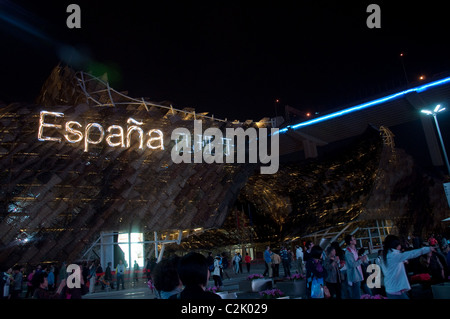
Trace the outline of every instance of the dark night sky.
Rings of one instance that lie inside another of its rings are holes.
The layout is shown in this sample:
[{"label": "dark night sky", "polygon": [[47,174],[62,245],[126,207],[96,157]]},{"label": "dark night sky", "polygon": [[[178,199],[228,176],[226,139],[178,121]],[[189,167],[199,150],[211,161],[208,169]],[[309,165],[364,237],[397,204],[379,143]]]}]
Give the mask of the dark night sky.
[{"label": "dark night sky", "polygon": [[[96,73],[109,72],[111,85],[118,90],[128,90],[131,97],[146,97],[153,101],[170,100],[176,108],[194,107],[198,113],[208,111],[217,117],[242,120],[251,119],[258,120],[275,114],[274,100],[281,99],[280,105],[289,105],[305,111],[321,111],[352,105],[358,101],[396,88],[404,90],[406,81],[399,54],[405,52],[404,63],[409,81],[414,83],[422,73],[429,78],[433,75],[450,71],[449,25],[445,3],[394,1],[278,1],[260,2],[238,1],[120,1],[16,1],[12,2],[0,0],[0,62],[1,72],[0,101],[33,101],[52,68],[62,59],[77,69],[84,69]],[[68,29],[66,25],[66,8],[72,2],[81,6],[82,29]],[[366,8],[372,2],[381,6],[381,29],[368,29]],[[76,51],[80,59],[75,59],[75,54],[67,54]]]}]

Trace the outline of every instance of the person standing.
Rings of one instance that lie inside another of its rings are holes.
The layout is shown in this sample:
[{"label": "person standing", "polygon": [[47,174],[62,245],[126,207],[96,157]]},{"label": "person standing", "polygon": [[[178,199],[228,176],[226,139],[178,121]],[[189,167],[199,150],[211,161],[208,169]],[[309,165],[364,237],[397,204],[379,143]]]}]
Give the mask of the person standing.
[{"label": "person standing", "polygon": [[89,273],[88,277],[89,281],[89,293],[91,293],[91,294],[95,292],[96,273],[96,268],[95,261],[92,261],[90,266],[89,269]]},{"label": "person standing", "polygon": [[242,266],[242,259],[243,259],[242,255],[238,252],[239,261],[238,266],[239,264],[239,272],[242,273],[243,273]]},{"label": "person standing", "polygon": [[111,262],[108,262],[105,270],[105,274],[104,279],[107,284],[108,285],[109,285],[111,289],[114,289],[112,274],[111,269]]},{"label": "person standing", "polygon": [[323,263],[324,268],[327,272],[327,276],[325,278],[325,284],[329,289],[331,297],[332,299],[335,294],[336,299],[341,299],[341,287],[342,277],[340,269],[340,260],[338,256],[336,256],[336,251],[334,247],[330,245],[326,250],[326,257]]},{"label": "person standing", "polygon": [[133,273],[133,281],[134,283],[138,283],[138,275],[140,268],[138,264],[135,259],[133,267],[134,272]]},{"label": "person standing", "polygon": [[295,247],[296,249],[296,255],[297,273],[298,273],[303,275],[304,271],[303,273],[303,251],[301,247],[301,246],[296,245]]},{"label": "person standing", "polygon": [[311,248],[311,253],[310,257],[306,263],[306,282],[307,294],[308,298],[325,298],[324,289],[324,280],[327,276],[327,270],[323,267],[322,262],[322,258],[323,250],[320,246],[316,245]]},{"label": "person standing", "polygon": [[22,292],[23,274],[23,268],[18,265],[16,265],[13,269],[13,282],[11,295],[11,299],[20,299],[21,297]]},{"label": "person standing", "polygon": [[358,251],[356,248],[356,240],[355,236],[348,235],[344,238],[347,245],[345,252],[345,259],[347,270],[347,283],[349,287],[350,293],[350,299],[360,299],[361,295],[361,282],[364,280],[362,271],[361,264],[367,260],[367,255],[360,257],[358,255]]},{"label": "person standing", "polygon": [[286,277],[290,277],[291,275],[290,270],[290,266],[291,258],[290,254],[286,248],[287,247],[282,246],[280,253],[282,263],[284,271],[284,276]]},{"label": "person standing", "polygon": [[304,254],[304,262],[306,263],[311,257],[311,252],[312,248],[314,245],[315,244],[311,241],[307,241],[306,244],[305,248],[306,250]]},{"label": "person standing", "polygon": [[222,268],[221,264],[221,260],[220,256],[216,256],[214,260],[214,267],[213,274],[212,272],[214,282],[216,287],[219,288],[223,286],[221,278],[221,268]]},{"label": "person standing", "polygon": [[247,269],[248,273],[250,273],[251,262],[252,260],[248,253],[246,253],[245,260],[244,259]]},{"label": "person standing", "polygon": [[124,284],[125,266],[122,260],[119,260],[119,262],[116,268],[117,287],[117,290],[119,290],[120,283],[122,283],[122,289],[125,289]]},{"label": "person standing", "polygon": [[412,259],[431,252],[435,252],[435,248],[431,247],[425,247],[413,250],[402,252],[399,238],[394,235],[388,235],[385,239],[383,247],[383,251],[382,260],[380,264],[384,277],[385,288],[388,299],[409,299],[408,295],[405,293],[411,289],[406,272],[404,264],[408,259]]},{"label": "person standing", "polygon": [[34,288],[33,281],[33,277],[36,271],[36,270],[34,267],[28,275],[27,278],[27,292],[25,298],[33,297],[35,286]]},{"label": "person standing", "polygon": [[206,258],[208,266],[209,269],[213,269],[214,261],[214,257],[212,256],[212,252],[208,252],[208,256]]},{"label": "person standing", "polygon": [[50,292],[54,291],[55,287],[55,282],[54,267],[52,266],[51,265],[48,269],[47,281],[48,283],[48,289]]},{"label": "person standing", "polygon": [[60,268],[59,273],[59,280],[58,282],[64,281],[66,280],[68,275],[67,274],[67,268],[66,263],[67,262],[63,261]]},{"label": "person standing", "polygon": [[239,255],[236,251],[234,258],[233,256],[233,262],[234,270],[235,274],[238,274],[239,272],[239,264],[241,259],[240,254]]},{"label": "person standing", "polygon": [[[222,258],[222,278],[224,274],[229,280],[231,280],[230,276],[228,275],[227,271],[229,264],[227,256],[225,252],[222,252],[221,256]],[[222,279],[224,279],[223,277]]]},{"label": "person standing", "polygon": [[279,274],[279,266],[281,262],[281,258],[280,255],[275,252],[272,252],[271,255],[272,262],[273,276],[275,278],[280,277]]},{"label": "person standing", "polygon": [[264,252],[265,270],[263,274],[263,276],[269,275],[269,279],[273,277],[272,266],[272,262],[271,255],[270,246],[266,246],[266,250]]}]

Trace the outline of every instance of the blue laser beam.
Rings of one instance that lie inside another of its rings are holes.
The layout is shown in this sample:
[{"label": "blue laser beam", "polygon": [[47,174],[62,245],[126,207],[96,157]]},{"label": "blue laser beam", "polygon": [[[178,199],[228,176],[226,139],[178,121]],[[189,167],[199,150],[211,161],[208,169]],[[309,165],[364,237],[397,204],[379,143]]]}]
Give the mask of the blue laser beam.
[{"label": "blue laser beam", "polygon": [[288,126],[279,130],[278,134],[286,133],[290,129],[294,130],[319,123],[351,113],[372,107],[383,103],[389,101],[397,99],[410,93],[415,92],[420,93],[432,87],[443,85],[450,82],[450,77],[448,77],[443,79],[432,82],[416,87],[412,88],[396,93],[374,100],[357,105],[340,111],[335,112],[313,119],[303,122]]}]

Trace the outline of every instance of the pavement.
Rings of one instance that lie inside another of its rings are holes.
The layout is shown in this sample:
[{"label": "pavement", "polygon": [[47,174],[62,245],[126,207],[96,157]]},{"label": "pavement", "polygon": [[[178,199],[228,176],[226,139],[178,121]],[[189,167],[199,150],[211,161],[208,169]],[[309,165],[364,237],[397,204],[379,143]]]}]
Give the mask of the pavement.
[{"label": "pavement", "polygon": [[[125,283],[125,289],[112,289],[108,291],[102,290],[100,286],[95,286],[95,293],[89,293],[83,296],[83,299],[155,299],[156,295],[148,288],[145,281],[141,279],[141,281],[133,285],[128,282]],[[250,274],[262,274],[265,268],[263,264],[252,264],[249,273],[244,264],[242,273],[235,274],[233,269],[229,268],[225,271],[229,274],[229,279],[224,273],[223,286],[222,291],[227,291],[231,293],[235,292],[240,294],[239,287],[239,282],[247,279]],[[214,286],[214,282],[211,276],[207,287]],[[283,274],[283,270],[280,268],[280,274]],[[259,298],[256,292],[255,294],[255,298]]]}]

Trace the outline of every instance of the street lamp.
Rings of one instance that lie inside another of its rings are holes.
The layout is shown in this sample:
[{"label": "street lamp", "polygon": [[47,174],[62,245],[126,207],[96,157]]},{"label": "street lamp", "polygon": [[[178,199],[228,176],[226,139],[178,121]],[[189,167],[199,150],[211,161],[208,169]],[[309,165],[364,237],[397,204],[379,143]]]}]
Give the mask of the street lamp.
[{"label": "street lamp", "polygon": [[442,108],[441,105],[437,105],[433,111],[430,111],[425,109],[421,110],[421,112],[427,115],[432,115],[435,121],[436,126],[441,145],[444,156],[445,161],[449,175],[450,175],[450,166],[446,151],[441,133],[437,119],[437,114],[445,110],[445,108]]}]

